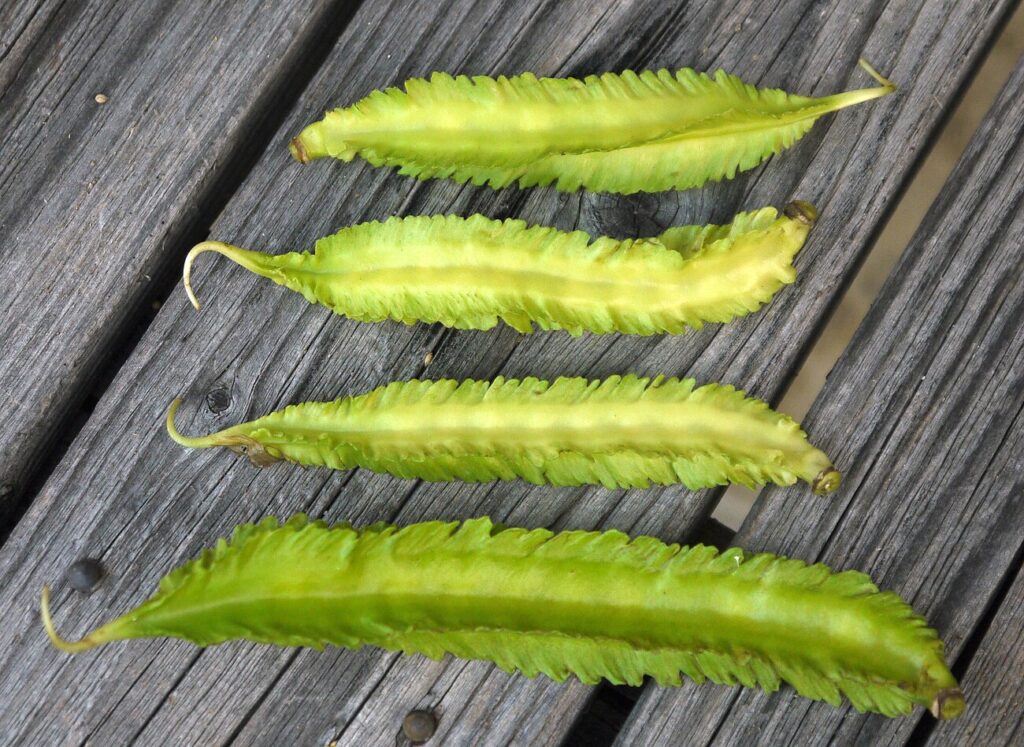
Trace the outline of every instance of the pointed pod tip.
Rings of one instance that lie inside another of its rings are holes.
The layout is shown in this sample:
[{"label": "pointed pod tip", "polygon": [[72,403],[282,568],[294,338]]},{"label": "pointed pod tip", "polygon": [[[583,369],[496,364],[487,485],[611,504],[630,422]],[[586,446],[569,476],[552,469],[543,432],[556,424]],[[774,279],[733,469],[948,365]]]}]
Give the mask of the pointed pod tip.
[{"label": "pointed pod tip", "polygon": [[43,585],[41,595],[40,612],[44,628],[53,646],[66,653],[73,654],[88,650],[96,646],[98,642],[93,640],[88,636],[78,641],[69,641],[61,637],[56,630],[52,619],[49,602],[49,586]]},{"label": "pointed pod tip", "polygon": [[289,151],[294,159],[303,164],[309,163],[310,159],[300,136],[292,139],[289,144]]},{"label": "pointed pod tip", "polygon": [[793,200],[786,205],[783,211],[784,215],[792,219],[797,220],[809,226],[813,226],[816,222],[818,217],[818,211],[811,203],[801,200]]},{"label": "pointed pod tip", "polygon": [[966,705],[962,691],[957,687],[940,690],[933,701],[929,709],[935,718],[942,720],[947,720],[955,718],[961,715],[965,709]]},{"label": "pointed pod tip", "polygon": [[814,479],[811,486],[814,494],[819,495],[826,495],[832,493],[839,487],[841,480],[841,473],[833,467],[830,466],[822,470]]}]

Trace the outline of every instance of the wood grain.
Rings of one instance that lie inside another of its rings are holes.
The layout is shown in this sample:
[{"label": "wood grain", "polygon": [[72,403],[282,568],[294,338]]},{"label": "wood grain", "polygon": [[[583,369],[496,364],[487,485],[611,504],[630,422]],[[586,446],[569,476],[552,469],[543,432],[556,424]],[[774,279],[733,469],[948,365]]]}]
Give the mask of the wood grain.
[{"label": "wood grain", "polygon": [[[1019,686],[1024,677],[1024,577],[1017,563],[1017,575],[991,622],[961,681],[962,689],[970,696],[970,706],[963,716],[954,722],[932,731],[927,744],[934,747],[972,744],[997,745],[1014,745],[1024,743],[1024,697]],[[1024,459],[1019,458],[1012,467],[1020,474],[1024,471]],[[1012,453],[1024,455],[1024,444],[1018,443]]]},{"label": "wood grain", "polygon": [[[830,503],[816,503],[773,489],[764,491],[735,539],[737,545],[868,572],[881,587],[897,591],[935,626],[946,643],[948,659],[956,662],[966,640],[998,596],[1007,569],[1018,568],[1024,530],[1024,416],[1024,263],[1020,260],[1024,233],[1024,145],[1024,64],[1022,60],[977,134],[804,421],[811,432],[833,444],[838,464],[847,465],[846,482]],[[658,744],[685,727],[692,744],[781,743],[897,744],[907,741],[923,714],[900,719],[866,716],[801,699],[788,689],[777,694],[690,685],[677,692],[648,690],[620,736],[622,745],[639,738]],[[964,744],[1002,743],[1003,739],[958,741],[946,734],[968,736],[954,723],[934,726],[935,740]],[[964,682],[968,724],[978,724],[973,713],[975,678]],[[1006,727],[1018,723],[1019,707]],[[1009,645],[1005,635],[991,645]]]},{"label": "wood grain", "polygon": [[259,139],[261,125],[299,79],[303,61],[345,4],[323,0],[299,0],[296,4],[114,0],[6,2],[0,12],[0,313],[6,321],[0,335],[0,406],[5,426],[0,432],[0,532],[24,496],[33,475],[110,362],[156,298],[170,266],[178,264],[183,237],[199,229],[232,180]]},{"label": "wood grain", "polygon": [[[676,338],[645,338],[453,332],[425,326],[361,325],[337,317],[226,262],[200,262],[193,276],[206,305],[198,315],[178,291],[166,303],[1,551],[0,721],[11,738],[31,742],[130,742],[377,743],[396,739],[401,718],[413,707],[428,707],[440,713],[438,743],[558,742],[591,692],[577,683],[532,682],[474,663],[402,659],[373,650],[312,653],[234,643],[202,652],[176,641],[136,642],[69,659],[46,646],[35,607],[40,585],[59,578],[69,562],[84,554],[100,556],[113,575],[90,598],[57,591],[57,624],[71,636],[132,605],[151,591],[157,578],[241,521],[305,510],[324,518],[357,522],[463,518],[487,513],[511,525],[626,529],[685,539],[718,497],[675,488],[638,491],[538,488],[514,482],[478,486],[413,484],[359,471],[343,474],[278,466],[260,472],[224,453],[181,451],[161,431],[165,407],[179,393],[186,398],[179,425],[188,432],[210,431],[297,401],[329,398],[411,376],[450,377],[605,375],[624,372],[682,374],[740,384],[756,395],[776,400],[869,245],[943,115],[997,27],[1008,1],[962,7],[908,0],[865,9],[841,2],[691,3],[668,12],[656,0],[504,3],[491,0],[450,4],[373,3],[361,8],[268,150],[213,226],[212,237],[255,248],[300,249],[339,226],[398,213],[481,212],[620,236],[645,235],[671,224],[725,220],[738,210],[800,197],[820,204],[824,217],[797,261],[802,277],[761,313],[734,324]],[[490,190],[405,180],[359,163],[295,165],[284,147],[289,138],[328,105],[349,103],[370,90],[438,69],[471,73],[579,74],[596,70],[685,65],[728,69],[754,82],[818,95],[867,84],[854,62],[862,54],[897,81],[915,81],[897,95],[822,121],[796,148],[750,175],[700,191],[633,198]],[[786,494],[802,506],[831,505],[796,487]],[[838,453],[842,443],[811,431],[817,443]]]}]

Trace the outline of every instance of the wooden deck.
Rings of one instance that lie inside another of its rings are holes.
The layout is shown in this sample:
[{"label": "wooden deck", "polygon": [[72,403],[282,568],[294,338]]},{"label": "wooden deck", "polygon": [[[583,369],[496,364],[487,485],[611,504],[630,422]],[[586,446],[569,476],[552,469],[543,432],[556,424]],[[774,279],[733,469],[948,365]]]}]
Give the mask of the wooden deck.
[{"label": "wooden deck", "polygon": [[[772,1],[534,0],[436,3],[299,0],[289,3],[16,0],[0,8],[0,397],[0,742],[22,744],[394,744],[409,710],[431,708],[440,720],[432,744],[797,744],[849,743],[1020,744],[1024,739],[1024,421],[1024,61],[1012,76],[804,422],[845,474],[844,487],[828,500],[796,488],[764,490],[733,543],[865,571],[927,615],[944,639],[970,705],[961,720],[940,725],[926,715],[890,720],[780,694],[705,685],[675,689],[591,687],[511,676],[485,664],[405,658],[375,650],[311,652],[234,643],[203,651],[176,641],[135,642],[72,658],[49,647],[37,615],[38,592],[81,556],[100,557],[112,575],[90,597],[57,586],[54,611],[69,636],[127,609],[150,593],[159,577],[241,521],[305,511],[335,522],[409,521],[489,515],[510,525],[618,529],[682,541],[706,536],[720,491],[561,489],[522,484],[454,485],[403,482],[381,475],[279,467],[261,471],[219,452],[187,452],[171,445],[161,424],[171,398],[186,398],[178,423],[192,432],[213,430],[296,401],[332,398],[398,379],[663,373],[733,383],[768,401],[778,401],[1014,4],[1013,0],[852,2]],[[801,278],[755,316],[679,337],[520,335],[506,328],[486,333],[351,322],[222,262],[199,267],[204,311],[194,312],[177,283],[185,251],[207,236],[267,249],[303,249],[340,226],[399,213],[475,212],[619,236],[647,235],[672,224],[726,220],[736,211],[795,198],[819,204],[823,216],[797,260]],[[733,181],[687,192],[628,198],[416,182],[360,163],[295,165],[284,146],[325,108],[433,70],[560,75],[649,67],[723,68],[759,84],[819,95],[869,83],[855,65],[860,55],[901,85],[897,95],[826,119],[786,155]]]}]

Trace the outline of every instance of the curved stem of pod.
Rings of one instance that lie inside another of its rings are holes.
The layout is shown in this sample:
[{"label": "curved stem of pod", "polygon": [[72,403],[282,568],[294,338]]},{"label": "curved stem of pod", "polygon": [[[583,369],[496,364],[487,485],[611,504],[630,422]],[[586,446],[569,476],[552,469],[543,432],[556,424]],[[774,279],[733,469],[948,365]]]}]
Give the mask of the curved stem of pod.
[{"label": "curved stem of pod", "polygon": [[862,58],[859,62],[860,67],[878,83],[879,87],[854,90],[820,98],[817,103],[824,111],[831,112],[891,94],[896,90],[895,84],[880,74],[868,63]]},{"label": "curved stem of pod", "polygon": [[222,446],[246,456],[253,465],[261,467],[269,466],[281,460],[281,457],[269,450],[256,440],[243,433],[236,432],[231,428],[207,436],[191,437],[181,434],[174,422],[175,415],[182,401],[179,397],[173,401],[166,416],[166,429],[171,438],[177,443],[188,448],[204,448],[214,446]]},{"label": "curved stem of pod", "polygon": [[190,437],[181,434],[176,427],[174,420],[176,413],[182,402],[179,397],[172,402],[166,417],[166,429],[171,438],[177,443],[188,448],[202,448],[215,445],[210,436]]},{"label": "curved stem of pod", "polygon": [[884,77],[863,58],[858,59],[859,66],[870,76],[884,88],[888,89],[888,93],[896,90],[895,84],[890,80]]},{"label": "curved stem of pod", "polygon": [[51,615],[49,601],[49,586],[43,585],[41,595],[41,614],[43,625],[52,644],[61,651],[72,654],[90,650],[104,641],[94,640],[94,635],[90,634],[77,641],[69,641],[61,637],[56,631]]},{"label": "curved stem of pod", "polygon": [[185,260],[183,272],[183,283],[189,299],[196,310],[201,310],[201,305],[193,290],[191,280],[191,268],[196,257],[205,252],[214,252],[227,258],[251,271],[259,273],[255,262],[250,259],[250,255],[255,255],[256,253],[242,248],[218,241],[205,241],[193,247],[188,254]]}]

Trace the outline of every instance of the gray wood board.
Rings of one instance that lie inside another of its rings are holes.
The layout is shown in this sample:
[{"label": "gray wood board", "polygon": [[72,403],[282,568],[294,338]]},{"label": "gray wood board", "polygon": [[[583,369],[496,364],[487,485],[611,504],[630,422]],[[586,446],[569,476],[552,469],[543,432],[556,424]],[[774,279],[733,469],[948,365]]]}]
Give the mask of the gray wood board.
[{"label": "gray wood board", "polygon": [[[962,717],[942,728],[933,731],[928,742],[929,746],[990,745],[1018,745],[1024,743],[1024,694],[1020,688],[1024,677],[1024,576],[1018,562],[1016,579],[991,622],[961,681],[962,690],[970,695],[969,708]],[[1016,448],[1017,462],[1008,466],[1019,474],[1024,473],[1024,447],[1018,431]]]},{"label": "gray wood board", "polygon": [[[990,112],[804,421],[811,434],[829,444],[839,464],[846,467],[845,484],[831,501],[806,501],[792,492],[765,489],[734,541],[737,545],[868,572],[881,587],[897,591],[934,625],[946,642],[948,659],[953,662],[994,597],[1022,545],[1024,434],[1024,290],[1021,248],[1024,243],[1024,145],[1024,60]],[[684,727],[692,744],[787,743],[891,744],[906,741],[923,715],[890,720],[800,699],[788,688],[777,694],[691,684],[675,692],[650,689],[643,696],[621,736],[623,745],[635,738],[666,743]],[[934,733],[940,737],[950,725],[938,724]],[[976,693],[965,690],[969,710]]]},{"label": "gray wood board", "polygon": [[[338,226],[400,212],[514,213],[531,221],[622,236],[649,234],[671,223],[727,219],[736,210],[803,197],[824,207],[823,219],[797,261],[802,277],[757,316],[678,338],[642,338],[449,332],[429,326],[355,325],[222,261],[200,261],[194,273],[204,312],[194,313],[181,292],[172,294],[3,549],[0,650],[0,715],[11,735],[31,741],[160,742],[274,741],[371,743],[393,738],[407,709],[425,705],[441,712],[439,740],[558,742],[589,695],[586,687],[507,676],[484,664],[403,659],[374,650],[311,652],[232,644],[201,652],[179,641],[136,642],[69,659],[47,647],[35,603],[42,582],[58,580],[69,562],[83,554],[101,556],[113,574],[90,598],[56,590],[57,625],[73,636],[143,599],[159,577],[241,521],[305,510],[334,521],[459,519],[486,513],[513,525],[617,528],[682,540],[711,509],[718,494],[673,488],[644,491],[562,490],[507,483],[480,486],[412,484],[360,471],[342,474],[277,466],[261,472],[223,453],[180,451],[162,433],[162,418],[172,396],[186,396],[179,423],[186,432],[210,431],[297,401],[329,398],[423,373],[423,353],[435,352],[427,375],[454,377],[604,375],[625,372],[684,374],[734,383],[776,400],[863,254],[946,109],[997,28],[1007,2],[962,9],[938,3],[902,2],[868,13],[845,4],[693,3],[666,17],[657,2],[612,3],[465,3],[438,14],[402,2],[362,8],[308,91],[213,229],[214,237],[261,249],[305,248]],[[283,148],[289,137],[330,103],[347,103],[375,88],[438,69],[484,74],[529,69],[544,74],[573,74],[626,67],[723,66],[755,82],[819,95],[868,83],[854,64],[860,53],[898,81],[915,81],[897,95],[822,121],[799,145],[765,169],[701,191],[626,199],[416,183],[358,164],[317,163],[299,168]],[[792,488],[793,500],[814,503],[806,488]]]},{"label": "gray wood board", "polygon": [[[300,0],[294,3],[258,3],[109,0],[70,2],[6,2],[0,12],[0,313],[5,321],[0,337],[0,406],[5,426],[0,433],[0,526],[29,488],[34,473],[97,380],[159,292],[182,236],[198,229],[210,202],[216,203],[239,153],[245,153],[269,109],[298,94],[287,90],[293,76],[344,4],[325,0]],[[109,98],[103,106],[94,100],[101,93]]]}]

